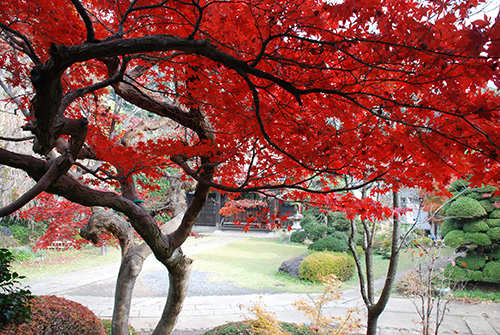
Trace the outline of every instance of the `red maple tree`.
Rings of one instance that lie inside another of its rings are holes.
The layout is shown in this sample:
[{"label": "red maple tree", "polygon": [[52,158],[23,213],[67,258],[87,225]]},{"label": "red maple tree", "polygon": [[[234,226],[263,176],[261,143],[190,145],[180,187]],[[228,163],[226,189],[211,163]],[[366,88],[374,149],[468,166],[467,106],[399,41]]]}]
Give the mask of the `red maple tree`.
[{"label": "red maple tree", "polygon": [[[482,1],[347,0],[339,3],[305,0],[190,1],[166,0],[12,1],[0,3],[0,63],[12,100],[28,119],[24,129],[34,134],[33,156],[0,149],[0,163],[26,171],[37,183],[30,191],[0,211],[2,216],[17,210],[44,190],[85,206],[107,207],[124,214],[158,259],[170,270],[172,294],[154,334],[167,334],[173,329],[184,294],[191,261],[178,251],[189,234],[211,188],[232,192],[287,188],[296,199],[307,196],[365,219],[390,213],[374,201],[354,197],[350,192],[380,181],[377,192],[386,192],[403,186],[427,188],[473,172],[472,183],[498,185],[499,121],[499,99],[495,91],[499,82],[500,24],[497,18],[469,19],[470,15]],[[154,182],[168,166],[182,169],[186,177],[198,182],[192,203],[180,216],[178,226],[163,235],[154,219],[155,213],[139,202],[136,178],[142,174]],[[142,123],[124,115],[133,107],[116,116],[118,97],[141,110]],[[369,318],[369,333],[374,331],[377,319]],[[372,304],[373,315],[381,313],[382,305]]]}]

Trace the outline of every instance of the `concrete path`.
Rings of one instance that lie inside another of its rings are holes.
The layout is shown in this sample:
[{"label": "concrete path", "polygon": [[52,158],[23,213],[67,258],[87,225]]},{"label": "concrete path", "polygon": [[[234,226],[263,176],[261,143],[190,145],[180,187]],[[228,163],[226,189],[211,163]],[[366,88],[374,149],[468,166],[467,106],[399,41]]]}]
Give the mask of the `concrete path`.
[{"label": "concrete path", "polygon": [[[197,335],[206,330],[230,321],[237,321],[253,317],[249,310],[256,302],[275,314],[279,320],[291,322],[309,322],[302,313],[297,311],[292,303],[300,299],[312,300],[319,294],[258,294],[203,296],[187,296],[176,329],[176,334]],[[37,281],[27,282],[34,294],[42,295],[55,294],[81,303],[91,309],[101,318],[111,318],[112,313],[114,284],[119,266],[118,262],[112,264],[62,275]],[[500,334],[500,304],[490,303],[471,304],[459,303],[452,303],[440,328],[440,334],[454,334],[491,335]],[[379,335],[404,334],[419,334],[420,325],[416,323],[419,319],[414,306],[409,299],[392,297],[389,302],[379,321]],[[149,333],[160,317],[165,301],[164,297],[153,297],[143,293],[139,287],[132,301],[131,324],[145,334]],[[324,310],[324,315],[344,316],[348,309],[357,307],[360,311],[358,317],[363,325],[366,318],[363,304],[357,289],[344,290],[340,300],[329,305]],[[249,236],[240,234],[225,234],[224,238],[202,241],[183,248],[188,255],[207,250]],[[163,268],[151,256],[145,262],[141,276]]]}]

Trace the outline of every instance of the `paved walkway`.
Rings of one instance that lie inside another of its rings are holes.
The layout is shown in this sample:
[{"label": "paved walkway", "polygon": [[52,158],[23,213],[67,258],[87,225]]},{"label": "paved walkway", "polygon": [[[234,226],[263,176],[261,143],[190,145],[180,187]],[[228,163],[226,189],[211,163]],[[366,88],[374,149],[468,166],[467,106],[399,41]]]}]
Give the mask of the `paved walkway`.
[{"label": "paved walkway", "polygon": [[[253,317],[247,309],[257,302],[276,315],[281,321],[296,322],[308,322],[301,312],[298,312],[292,303],[300,299],[313,299],[318,294],[284,294],[253,294],[221,296],[187,296],[176,329],[176,334],[194,335],[229,321],[235,321]],[[112,314],[113,299],[112,294],[119,264],[114,263],[89,270],[85,270],[27,283],[34,294],[55,294],[81,303],[87,306],[102,318],[110,318]],[[490,303],[471,304],[459,303],[452,303],[440,328],[440,334],[456,334],[491,335],[500,334],[500,304]],[[379,335],[404,334],[417,334],[420,327],[416,322],[419,318],[410,299],[393,297],[379,320]],[[132,301],[131,323],[136,329],[148,333],[154,327],[160,316],[166,298],[144,296],[139,288]],[[365,320],[364,308],[357,289],[344,290],[340,300],[329,305],[324,310],[325,315],[343,316],[349,308],[358,307],[361,311],[360,319]],[[209,249],[225,243],[230,243],[247,235],[228,235],[221,239],[216,239],[198,243],[184,248],[186,254],[191,254]],[[146,260],[141,275],[163,268],[151,257]],[[89,288],[93,292],[83,295],[79,292],[89,292]]]}]

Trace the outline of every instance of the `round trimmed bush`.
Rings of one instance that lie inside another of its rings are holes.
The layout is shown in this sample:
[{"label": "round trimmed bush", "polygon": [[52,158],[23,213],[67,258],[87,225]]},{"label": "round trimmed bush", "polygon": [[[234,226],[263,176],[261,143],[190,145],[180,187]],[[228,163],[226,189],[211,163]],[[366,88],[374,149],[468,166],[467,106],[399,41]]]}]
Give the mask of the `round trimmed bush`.
[{"label": "round trimmed bush", "polygon": [[455,230],[448,232],[445,237],[444,240],[445,245],[453,247],[457,247],[465,243],[466,241],[464,232],[459,230]]},{"label": "round trimmed bush", "polygon": [[483,270],[483,274],[484,278],[485,281],[489,281],[498,282],[500,279],[500,262],[494,261],[489,261],[485,266]]},{"label": "round trimmed bush", "polygon": [[464,223],[463,230],[466,232],[474,233],[479,232],[484,232],[488,231],[489,227],[485,220],[479,220],[475,221],[469,222],[465,224]]},{"label": "round trimmed bush", "polygon": [[491,240],[494,240],[499,241],[500,239],[500,227],[497,227],[489,229],[486,233]]},{"label": "round trimmed bush", "polygon": [[445,272],[444,273],[446,277],[453,281],[461,282],[474,281],[479,281],[483,280],[483,272],[479,270],[468,270],[464,268],[457,266],[453,266],[452,264],[448,264],[445,268]]},{"label": "round trimmed bush", "polygon": [[500,219],[496,218],[487,218],[485,221],[488,225],[490,228],[499,227],[500,227]]},{"label": "round trimmed bush", "polygon": [[450,231],[456,230],[460,230],[461,226],[458,220],[452,219],[447,219],[441,224],[440,231],[442,236],[446,236]]},{"label": "round trimmed bush", "polygon": [[483,199],[483,198],[482,194],[477,192],[471,191],[470,192],[466,192],[465,195],[466,197],[474,199],[479,201]]},{"label": "round trimmed bush", "polygon": [[480,200],[479,202],[481,205],[485,210],[485,211],[489,213],[495,210],[495,208],[493,204],[490,200],[484,199],[485,200]]},{"label": "round trimmed bush", "polygon": [[486,261],[486,257],[482,255],[477,255],[471,254],[473,255],[468,255],[464,257],[459,256],[455,258],[455,261],[457,265],[466,269],[471,270],[478,270],[482,269],[485,265]]},{"label": "round trimmed bush", "polygon": [[446,215],[451,216],[469,218],[473,218],[480,217],[488,215],[485,210],[477,200],[467,197],[460,197],[454,201],[446,211]]},{"label": "round trimmed bush", "polygon": [[303,243],[306,238],[306,232],[303,230],[299,230],[292,232],[292,234],[290,236],[290,242],[295,243]]},{"label": "round trimmed bush", "polygon": [[343,233],[339,232],[335,232],[330,235],[322,238],[313,243],[308,246],[309,249],[317,251],[325,251],[342,252],[346,252],[348,249],[348,237]]},{"label": "round trimmed bush", "polygon": [[356,268],[354,260],[351,256],[341,253],[335,253],[317,252],[319,253],[314,253],[306,257],[302,262],[300,266],[299,273],[300,278],[306,280],[313,282],[319,282],[321,281],[319,277],[324,277],[333,274],[341,281],[349,280],[354,274]]},{"label": "round trimmed bush", "polygon": [[475,244],[479,246],[484,246],[491,245],[492,242],[490,238],[487,234],[477,232],[479,233],[465,233],[465,240],[469,242]]},{"label": "round trimmed bush", "polygon": [[101,322],[95,314],[88,308],[76,302],[61,297],[51,296],[40,296],[39,299],[35,299],[31,301],[32,318],[29,322],[18,325],[7,325],[2,331],[2,335],[15,335],[19,334],[28,335],[37,335],[41,334],[48,335],[57,335],[61,334],[68,335],[106,335],[105,331]]},{"label": "round trimmed bush", "polygon": [[304,231],[305,231],[310,240],[315,241],[319,240],[320,238],[325,237],[328,232],[328,228],[326,226],[315,223],[310,223],[304,227]]},{"label": "round trimmed bush", "polygon": [[499,219],[500,219],[500,209],[496,209],[492,211],[489,215],[490,218]]}]

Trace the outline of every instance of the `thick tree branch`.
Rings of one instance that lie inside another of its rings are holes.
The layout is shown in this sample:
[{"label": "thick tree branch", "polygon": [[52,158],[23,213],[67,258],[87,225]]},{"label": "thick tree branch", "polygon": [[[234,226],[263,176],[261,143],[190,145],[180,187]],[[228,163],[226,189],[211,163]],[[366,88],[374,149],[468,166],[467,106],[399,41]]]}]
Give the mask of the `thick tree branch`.
[{"label": "thick tree branch", "polygon": [[82,19],[85,25],[86,31],[87,33],[86,42],[91,43],[95,42],[95,34],[92,22],[87,12],[80,1],[78,0],[71,0],[72,3],[78,12]]}]

